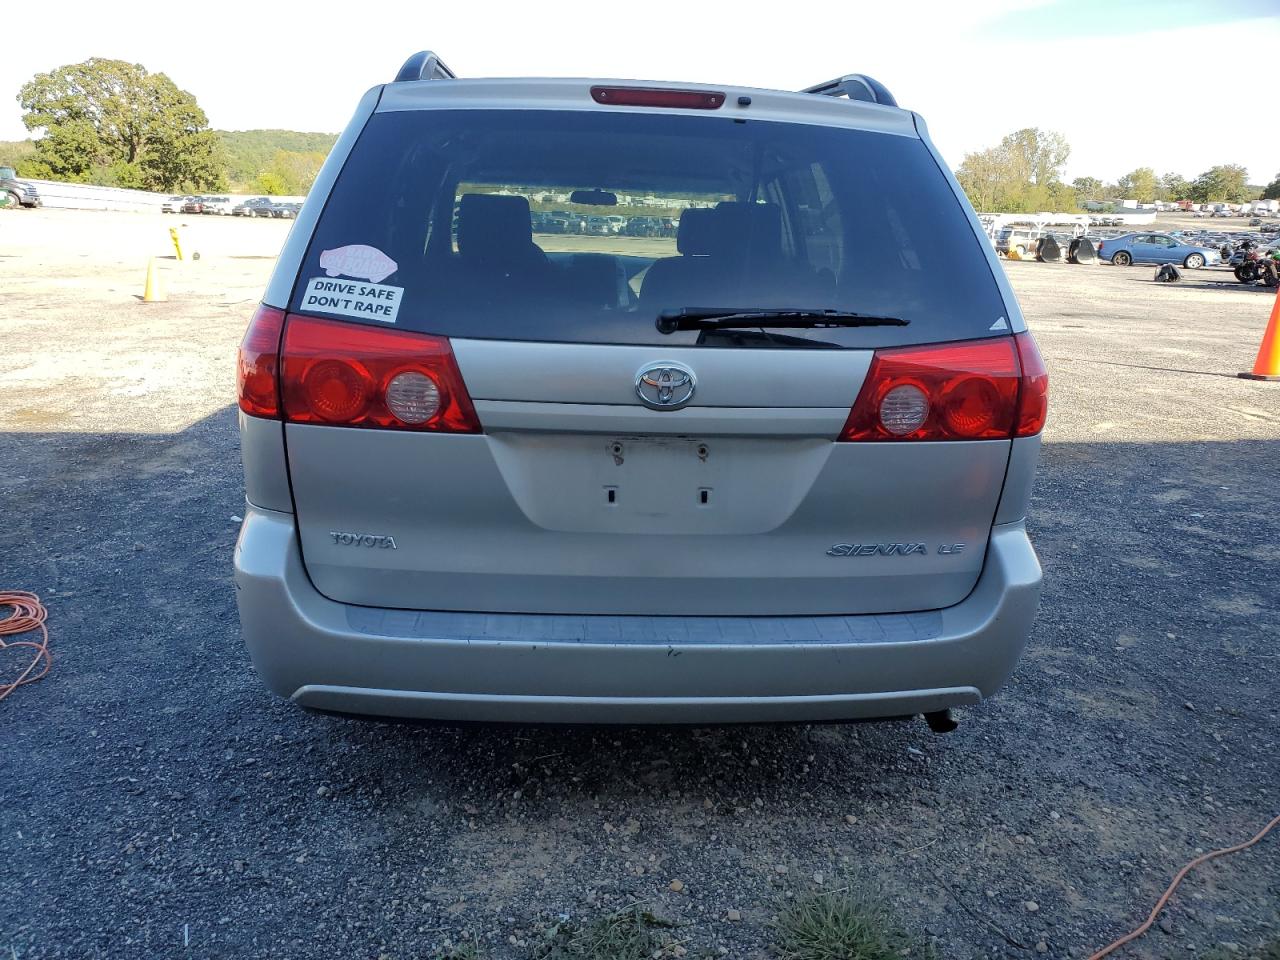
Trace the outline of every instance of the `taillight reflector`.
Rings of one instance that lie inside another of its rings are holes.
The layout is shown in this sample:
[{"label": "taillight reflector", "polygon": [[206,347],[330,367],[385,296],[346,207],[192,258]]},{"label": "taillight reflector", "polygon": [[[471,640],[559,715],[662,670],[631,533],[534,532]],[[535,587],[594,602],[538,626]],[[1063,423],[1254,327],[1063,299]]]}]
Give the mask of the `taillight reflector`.
[{"label": "taillight reflector", "polygon": [[1041,355],[1030,333],[1020,333],[1015,336],[1021,368],[1021,381],[1018,422],[1015,435],[1019,437],[1032,436],[1041,432],[1047,419],[1049,377]]},{"label": "taillight reflector", "polygon": [[1047,406],[1047,375],[1035,346],[1028,333],[1010,337],[927,346],[877,350],[866,378],[838,440],[845,441],[923,441],[998,439],[1034,435],[1043,427]]},{"label": "taillight reflector", "polygon": [[238,351],[237,372],[238,404],[243,412],[256,416],[270,418],[279,418],[278,354],[285,318],[284,311],[261,304],[253,315]]},{"label": "taillight reflector", "polygon": [[725,94],[721,92],[657,88],[592,86],[590,93],[597,103],[629,106],[697,109],[719,109],[725,101]]},{"label": "taillight reflector", "polygon": [[285,321],[280,374],[282,407],[285,419],[291,422],[360,427],[466,433],[480,432],[479,422],[447,338],[290,314]]}]

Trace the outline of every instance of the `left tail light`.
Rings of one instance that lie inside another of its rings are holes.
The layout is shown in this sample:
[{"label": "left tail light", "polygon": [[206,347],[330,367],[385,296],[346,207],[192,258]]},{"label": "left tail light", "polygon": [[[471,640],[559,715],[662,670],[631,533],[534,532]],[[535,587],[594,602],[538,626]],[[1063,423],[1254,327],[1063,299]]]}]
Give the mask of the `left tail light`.
[{"label": "left tail light", "polygon": [[278,364],[280,344],[285,320],[285,312],[276,308],[260,305],[253,316],[238,351],[237,372],[238,404],[241,410],[248,414],[266,418],[279,418],[279,375]]},{"label": "left tail light", "polygon": [[353,427],[463,433],[479,433],[481,428],[447,338],[303,316],[262,307],[254,316],[240,352],[240,407],[247,413],[284,419],[289,422]]}]

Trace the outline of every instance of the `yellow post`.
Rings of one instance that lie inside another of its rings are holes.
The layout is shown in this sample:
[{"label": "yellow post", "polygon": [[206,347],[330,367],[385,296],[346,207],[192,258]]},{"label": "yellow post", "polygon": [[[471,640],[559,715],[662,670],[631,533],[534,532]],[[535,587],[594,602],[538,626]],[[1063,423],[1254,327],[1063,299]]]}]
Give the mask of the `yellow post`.
[{"label": "yellow post", "polygon": [[142,302],[166,302],[167,298],[155,257],[149,259]]},{"label": "yellow post", "polygon": [[169,233],[173,243],[177,258],[180,262],[184,259],[179,236],[178,229],[174,227],[169,228]]}]

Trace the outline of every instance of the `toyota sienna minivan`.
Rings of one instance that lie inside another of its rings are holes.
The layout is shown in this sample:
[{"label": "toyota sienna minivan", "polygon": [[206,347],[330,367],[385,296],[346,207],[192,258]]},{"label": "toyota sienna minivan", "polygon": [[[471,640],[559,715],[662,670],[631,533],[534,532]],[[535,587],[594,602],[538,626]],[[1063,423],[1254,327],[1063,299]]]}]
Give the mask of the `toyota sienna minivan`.
[{"label": "toyota sienna minivan", "polygon": [[[1024,525],[1047,405],[1047,374],[1016,301],[972,210],[915,113],[900,108],[882,84],[857,74],[800,92],[654,82],[565,79],[459,79],[428,52],[364,95],[305,202],[239,350],[238,390],[247,505],[234,559],[243,637],[266,685],[310,710],[454,721],[673,723],[848,720],[923,715],[937,731],[953,727],[950,711],[996,693],[1016,666],[1036,613],[1042,575]],[[621,218],[621,230],[556,231],[556,210],[585,222]]]}]

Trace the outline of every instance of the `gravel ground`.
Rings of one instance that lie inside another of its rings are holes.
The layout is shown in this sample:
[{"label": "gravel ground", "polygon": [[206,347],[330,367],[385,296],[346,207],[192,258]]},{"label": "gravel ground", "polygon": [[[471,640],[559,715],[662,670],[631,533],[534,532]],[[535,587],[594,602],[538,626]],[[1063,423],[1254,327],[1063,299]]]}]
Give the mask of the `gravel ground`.
[{"label": "gravel ground", "polygon": [[[189,242],[204,254],[198,263],[164,262],[170,302],[138,304],[147,256],[167,254],[165,229],[178,218],[43,211],[0,215],[0,338],[8,354],[0,374],[0,587],[36,590],[50,608],[55,672],[3,702],[0,953],[13,958],[426,958],[446,941],[478,938],[490,958],[527,958],[539,925],[641,900],[675,921],[690,956],[768,957],[769,919],[795,893],[847,885],[875,890],[946,958],[1086,955],[1140,921],[1176,869],[1198,851],[1244,839],[1280,809],[1280,386],[1235,379],[1251,363],[1272,299],[1216,271],[1197,271],[1182,285],[1151,284],[1152,269],[1006,263],[1051,369],[1054,402],[1034,505],[1033,534],[1048,576],[1031,648],[1007,690],[963,714],[956,734],[931,736],[922,723],[691,730],[412,727],[314,717],[271,697],[255,678],[239,638],[229,567],[242,501],[232,398],[232,353],[287,224],[191,218]],[[1160,926],[1123,955],[1188,958],[1223,943],[1246,947],[1280,935],[1280,836],[1193,874]]]}]

